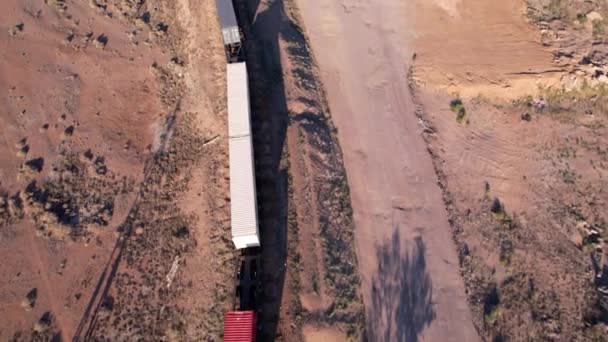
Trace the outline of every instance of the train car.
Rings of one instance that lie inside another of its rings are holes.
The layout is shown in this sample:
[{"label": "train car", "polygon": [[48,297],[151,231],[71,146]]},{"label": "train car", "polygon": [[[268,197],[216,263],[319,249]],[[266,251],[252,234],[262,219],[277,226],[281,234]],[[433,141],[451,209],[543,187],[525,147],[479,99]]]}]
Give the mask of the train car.
[{"label": "train car", "polygon": [[245,62],[227,64],[227,76],[228,92],[227,97],[228,105],[230,182],[231,202],[231,219],[232,239],[237,249],[242,249],[260,246],[260,242],[258,225],[257,206],[253,148],[252,143],[247,68]]},{"label": "train car", "polygon": [[241,59],[242,42],[240,30],[236,17],[232,0],[216,0],[216,5],[218,12],[219,19],[226,52],[226,56],[229,63],[239,62]]},{"label": "train car", "polygon": [[260,241],[258,221],[253,145],[251,129],[251,121],[248,74],[246,65],[243,60],[242,49],[242,38],[232,0],[216,0],[218,12],[227,61],[227,93],[229,154],[231,209],[231,230],[232,240],[236,248],[241,250],[240,267],[237,272],[234,308],[225,314],[224,329],[224,342],[255,342],[257,327],[255,308],[258,288],[259,252]]},{"label": "train car", "polygon": [[256,338],[256,315],[254,311],[230,311],[225,314],[224,325],[224,342],[255,342]]}]

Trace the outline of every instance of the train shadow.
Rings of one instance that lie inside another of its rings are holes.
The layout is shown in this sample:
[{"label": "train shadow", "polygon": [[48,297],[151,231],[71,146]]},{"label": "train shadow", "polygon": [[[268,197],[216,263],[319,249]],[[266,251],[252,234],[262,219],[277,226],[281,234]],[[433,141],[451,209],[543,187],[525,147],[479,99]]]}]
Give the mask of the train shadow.
[{"label": "train shadow", "polygon": [[415,239],[412,246],[404,252],[399,234],[396,230],[391,239],[377,248],[378,268],[377,274],[372,278],[372,292],[367,314],[368,320],[367,330],[370,341],[396,341],[413,342],[418,341],[418,336],[435,318],[435,313],[432,302],[432,282],[426,268],[426,262],[425,258],[426,248],[424,242],[420,236]]},{"label": "train shadow", "polygon": [[254,147],[260,233],[261,239],[261,273],[257,305],[259,328],[259,341],[271,341],[276,340],[286,274],[288,239],[288,173],[281,161],[286,144],[286,138],[289,119],[279,44],[286,19],[281,1],[274,1],[269,4],[263,4],[258,0],[234,0],[235,9],[245,37],[244,52],[249,74],[252,121],[252,131]]}]

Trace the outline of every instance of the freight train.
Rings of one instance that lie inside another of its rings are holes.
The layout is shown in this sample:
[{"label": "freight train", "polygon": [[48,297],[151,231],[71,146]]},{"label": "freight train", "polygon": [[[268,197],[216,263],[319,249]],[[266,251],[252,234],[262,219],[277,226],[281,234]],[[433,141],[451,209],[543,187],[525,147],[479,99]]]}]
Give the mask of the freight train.
[{"label": "freight train", "polygon": [[224,323],[224,342],[246,342],[255,341],[257,330],[257,323],[255,307],[255,301],[258,282],[260,236],[259,234],[253,146],[251,127],[249,88],[247,66],[244,60],[242,35],[232,0],[216,0],[217,7],[227,62],[227,93],[228,125],[231,213],[231,235],[235,248],[241,251],[238,274],[235,286],[236,299],[233,310],[226,313]]}]

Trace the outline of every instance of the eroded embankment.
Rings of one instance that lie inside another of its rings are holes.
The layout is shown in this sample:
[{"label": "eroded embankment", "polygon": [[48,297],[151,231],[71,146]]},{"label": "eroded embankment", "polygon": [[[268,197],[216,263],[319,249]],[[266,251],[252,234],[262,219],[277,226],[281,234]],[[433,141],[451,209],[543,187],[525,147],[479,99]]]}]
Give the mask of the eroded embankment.
[{"label": "eroded embankment", "polygon": [[315,71],[316,67],[303,33],[297,22],[297,13],[292,2],[276,1],[269,4],[256,1],[237,1],[237,10],[246,35],[246,57],[250,74],[254,143],[257,163],[256,171],[260,202],[260,225],[262,232],[262,263],[263,267],[261,308],[262,338],[290,341],[304,340],[303,327],[308,331],[329,330],[331,336],[356,338],[362,334],[363,313],[358,287],[358,276],[354,252],[352,214],[348,189],[340,151],[325,103],[323,91]]}]

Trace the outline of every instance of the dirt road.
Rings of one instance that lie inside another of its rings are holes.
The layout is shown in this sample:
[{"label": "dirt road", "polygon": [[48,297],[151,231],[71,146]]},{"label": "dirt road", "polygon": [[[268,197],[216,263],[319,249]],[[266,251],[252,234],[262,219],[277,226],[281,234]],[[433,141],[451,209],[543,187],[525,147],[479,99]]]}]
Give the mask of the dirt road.
[{"label": "dirt road", "polygon": [[305,26],[322,72],[322,78],[327,89],[329,104],[343,151],[353,202],[357,247],[370,339],[380,341],[476,341],[478,337],[472,323],[458,266],[458,261],[440,191],[429,154],[422,137],[408,88],[407,73],[412,54],[405,44],[414,37],[406,28],[405,3],[394,0],[367,2],[348,0],[337,2],[328,0],[310,1],[299,0]]}]

